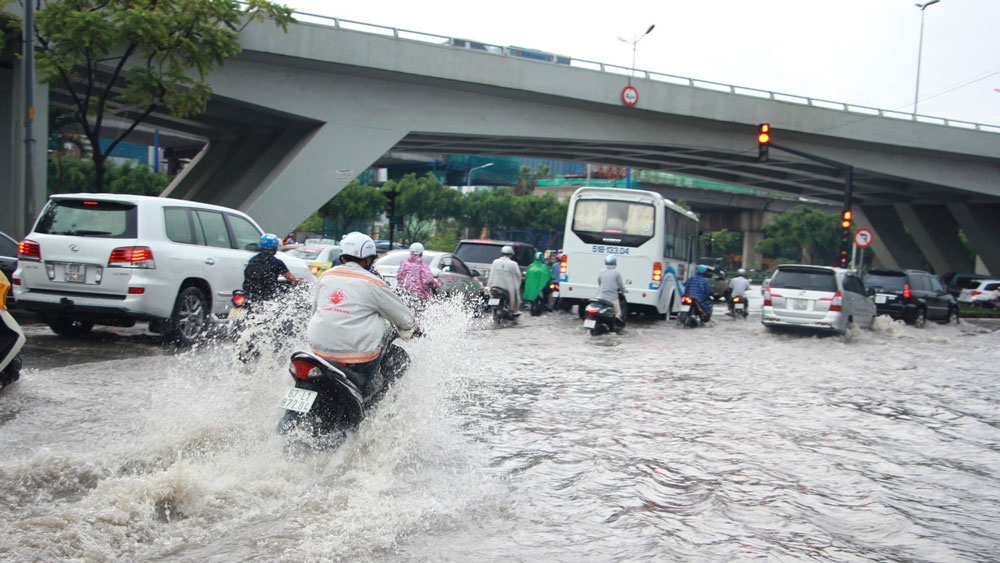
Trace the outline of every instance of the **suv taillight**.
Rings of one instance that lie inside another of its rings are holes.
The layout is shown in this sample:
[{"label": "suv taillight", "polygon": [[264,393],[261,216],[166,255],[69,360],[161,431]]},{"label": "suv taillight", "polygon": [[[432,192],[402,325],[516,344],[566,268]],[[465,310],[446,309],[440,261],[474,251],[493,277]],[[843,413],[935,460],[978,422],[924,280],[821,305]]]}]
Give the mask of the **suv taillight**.
[{"label": "suv taillight", "polygon": [[40,245],[36,242],[29,239],[23,239],[18,245],[18,258],[22,260],[41,260]]},{"label": "suv taillight", "polygon": [[909,284],[904,284],[903,294],[903,298],[908,299],[910,299],[912,295],[911,290]]},{"label": "suv taillight", "polygon": [[155,264],[152,251],[149,247],[133,246],[115,248],[111,253],[108,263],[108,267],[138,268],[145,269],[155,269]]},{"label": "suv taillight", "polygon": [[842,311],[842,304],[843,300],[841,292],[837,291],[832,298],[830,306],[828,311]]}]

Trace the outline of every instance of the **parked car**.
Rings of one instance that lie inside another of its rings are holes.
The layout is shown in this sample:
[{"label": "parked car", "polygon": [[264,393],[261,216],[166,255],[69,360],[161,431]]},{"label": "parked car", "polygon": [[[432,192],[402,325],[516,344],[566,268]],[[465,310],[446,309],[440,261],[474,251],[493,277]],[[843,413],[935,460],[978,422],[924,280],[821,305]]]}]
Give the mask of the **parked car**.
[{"label": "parked car", "polygon": [[326,244],[324,245],[306,245],[300,246],[284,251],[287,254],[306,261],[308,264],[311,272],[314,276],[318,276],[322,273],[331,268],[336,264],[341,254],[341,249],[339,245]]},{"label": "parked car", "polygon": [[[432,272],[442,283],[441,291],[446,295],[464,294],[470,299],[478,298],[482,291],[482,285],[476,278],[477,271],[468,267],[462,260],[453,254],[439,251],[425,250],[422,259]],[[391,286],[396,287],[396,273],[399,267],[410,255],[409,250],[396,250],[387,253],[375,261],[374,268]]]},{"label": "parked car", "polygon": [[778,267],[764,292],[764,303],[762,311],[762,322],[767,329],[796,328],[841,334],[847,333],[853,325],[870,329],[876,314],[876,307],[863,282],[854,271],[833,267],[786,264]]},{"label": "parked car", "polygon": [[973,306],[996,308],[1000,302],[1000,279],[984,279],[978,281],[974,288],[964,288],[958,298],[958,303]]},{"label": "parked car", "polygon": [[[17,267],[18,245],[17,241],[5,233],[0,232],[0,269],[4,274],[9,282],[13,283],[13,274]],[[13,294],[7,293],[6,302],[8,305],[14,302]]]},{"label": "parked car", "polygon": [[[242,287],[244,266],[259,248],[260,227],[245,213],[224,207],[176,199],[118,194],[64,194],[51,196],[37,219],[33,229],[20,244],[14,289],[18,307],[36,312],[56,334],[71,336],[89,332],[94,325],[131,326],[138,320],[147,320],[151,331],[165,334],[182,344],[190,344],[201,338],[215,320],[226,319],[232,291]],[[304,261],[278,254],[297,277],[312,278]]]},{"label": "parked car", "polygon": [[397,250],[405,248],[402,244],[398,243],[391,243],[387,240],[383,239],[379,239],[374,241],[376,245],[376,251],[378,255],[384,254],[393,250]]},{"label": "parked car", "polygon": [[922,329],[928,319],[945,323],[952,321],[958,323],[959,308],[956,299],[946,291],[936,276],[921,270],[901,270],[878,269],[869,271],[865,278],[865,285],[874,291],[874,299],[879,315],[887,315]]},{"label": "parked car", "polygon": [[949,272],[940,276],[940,282],[948,293],[952,295],[957,299],[963,289],[975,287],[979,279],[986,279],[992,277],[985,274],[979,274],[968,272]]},{"label": "parked car", "polygon": [[492,262],[501,256],[501,250],[503,246],[511,246],[514,251],[513,259],[517,262],[523,274],[534,260],[535,248],[529,244],[511,241],[487,239],[466,239],[459,242],[454,252],[467,266],[480,272],[479,281],[484,284],[487,282]]}]

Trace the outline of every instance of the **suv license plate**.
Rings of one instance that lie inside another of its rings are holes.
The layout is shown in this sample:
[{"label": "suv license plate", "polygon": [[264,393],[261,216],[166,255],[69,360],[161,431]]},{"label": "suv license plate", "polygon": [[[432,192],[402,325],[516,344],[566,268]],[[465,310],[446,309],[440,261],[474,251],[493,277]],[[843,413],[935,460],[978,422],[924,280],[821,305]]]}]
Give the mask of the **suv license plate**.
[{"label": "suv license plate", "polygon": [[885,304],[887,301],[887,296],[883,294],[876,294],[874,302],[877,304]]},{"label": "suv license plate", "polygon": [[316,398],[318,393],[310,390],[302,389],[295,387],[289,387],[286,391],[278,406],[285,409],[303,413],[308,413]]},{"label": "suv license plate", "polygon": [[74,263],[68,263],[64,265],[64,281],[74,283],[85,283],[86,279],[86,267],[84,264]]},{"label": "suv license plate", "polygon": [[803,299],[788,299],[790,307],[788,308],[795,310],[807,310],[808,306],[807,300]]}]

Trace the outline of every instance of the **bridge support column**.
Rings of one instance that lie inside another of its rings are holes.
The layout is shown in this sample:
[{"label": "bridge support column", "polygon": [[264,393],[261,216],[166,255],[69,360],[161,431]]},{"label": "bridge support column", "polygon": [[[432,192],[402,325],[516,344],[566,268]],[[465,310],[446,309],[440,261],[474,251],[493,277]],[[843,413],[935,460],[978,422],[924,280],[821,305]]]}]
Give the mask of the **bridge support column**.
[{"label": "bridge support column", "polygon": [[1000,245],[997,245],[996,239],[997,233],[1000,233],[1000,204],[979,204],[974,206],[958,203],[948,205],[948,209],[961,227],[969,241],[977,253],[980,260],[990,275],[1000,275]]},{"label": "bridge support column", "polygon": [[880,264],[885,267],[893,269],[915,269],[924,267],[923,258],[907,232],[899,215],[892,206],[866,206],[856,207],[854,217],[855,221],[859,226],[869,228],[875,233],[872,249]]},{"label": "bridge support column", "polygon": [[895,204],[894,207],[932,268],[936,273],[940,274],[951,271],[971,271],[973,264],[967,256],[958,234],[959,224],[944,205],[915,205]]},{"label": "bridge support column", "polygon": [[759,270],[762,266],[762,255],[755,250],[755,246],[763,239],[763,232],[759,230],[743,230],[742,268]]}]

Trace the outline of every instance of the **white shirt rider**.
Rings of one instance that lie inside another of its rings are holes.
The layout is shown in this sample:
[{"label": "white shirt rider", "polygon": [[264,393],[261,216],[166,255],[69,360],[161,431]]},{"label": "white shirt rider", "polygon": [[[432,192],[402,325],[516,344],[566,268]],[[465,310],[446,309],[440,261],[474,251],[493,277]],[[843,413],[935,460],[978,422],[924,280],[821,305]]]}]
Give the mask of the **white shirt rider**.
[{"label": "white shirt rider", "polygon": [[513,254],[513,250],[509,245],[502,248],[503,255],[492,262],[488,279],[487,287],[499,287],[507,291],[510,296],[512,311],[517,312],[520,308],[520,291],[522,275],[519,265],[509,257]]}]

